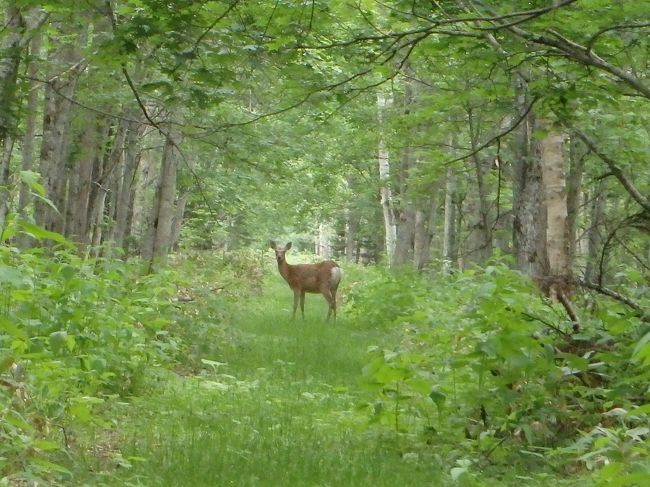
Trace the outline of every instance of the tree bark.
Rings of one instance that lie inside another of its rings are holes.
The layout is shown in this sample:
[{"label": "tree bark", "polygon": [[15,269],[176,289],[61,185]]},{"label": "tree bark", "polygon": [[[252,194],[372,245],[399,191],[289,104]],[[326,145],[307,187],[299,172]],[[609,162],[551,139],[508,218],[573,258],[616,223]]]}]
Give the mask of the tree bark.
[{"label": "tree bark", "polygon": [[548,260],[548,276],[552,280],[549,284],[549,294],[555,297],[564,292],[572,280],[572,274],[570,264],[570,250],[564,150],[564,134],[554,129],[551,121],[547,119],[539,119],[538,128],[547,134],[538,142],[539,148],[539,157],[541,162],[546,212],[546,253]]},{"label": "tree bark", "polygon": [[469,233],[464,243],[463,257],[466,263],[475,263],[482,266],[492,254],[493,250],[492,232],[493,222],[489,202],[489,191],[485,180],[490,167],[478,154],[478,144],[480,136],[480,123],[471,107],[466,107],[470,144],[473,154],[469,161],[472,166],[471,170],[474,174],[476,186],[468,194],[469,218]]},{"label": "tree bark", "polygon": [[116,203],[114,240],[117,247],[125,248],[125,239],[130,235],[129,215],[132,214],[135,196],[136,178],[139,159],[138,148],[138,142],[140,135],[140,130],[136,122],[128,122],[126,129],[124,155],[124,169],[122,175],[122,181]]},{"label": "tree bark", "polygon": [[416,210],[415,221],[414,248],[414,265],[416,270],[421,271],[430,263],[431,257],[431,244],[434,236],[436,219],[438,211],[438,198],[439,184],[437,183],[431,187],[431,195],[429,199],[429,206],[428,210],[420,209]]},{"label": "tree bark", "polygon": [[452,168],[448,166],[446,175],[444,213],[443,244],[442,252],[443,256],[443,264],[442,269],[444,273],[450,273],[455,266],[456,256],[456,220],[455,209],[456,179]]},{"label": "tree bark", "polygon": [[73,240],[78,243],[83,251],[90,242],[89,237],[90,200],[93,178],[93,170],[96,164],[96,160],[100,155],[100,147],[99,134],[96,116],[88,114],[84,124],[84,129],[80,136],[78,144],[79,148],[78,154],[73,163],[76,167],[71,171],[69,181],[69,198],[66,234]]},{"label": "tree bark", "polygon": [[63,233],[65,226],[64,217],[65,213],[67,173],[66,161],[70,138],[69,128],[72,116],[72,104],[70,100],[76,88],[78,78],[83,68],[79,62],[75,48],[71,45],[65,45],[61,49],[50,54],[53,65],[60,69],[64,66],[72,66],[63,74],[51,70],[49,77],[50,81],[46,84],[44,102],[42,141],[40,155],[40,172],[44,179],[44,185],[49,199],[59,211],[55,211],[47,205],[41,203],[37,204],[36,219],[37,223],[48,230]]},{"label": "tree bark", "polygon": [[[378,149],[379,179],[380,186],[381,204],[383,212],[385,236],[385,246],[388,263],[392,263],[397,237],[396,220],[391,185],[390,162],[388,150],[386,146],[385,137],[382,131],[379,138]],[[392,97],[387,97],[382,93],[378,93],[377,98],[377,102],[380,130],[382,130],[383,120],[383,115],[386,108],[392,104]]]},{"label": "tree bark", "polygon": [[[523,119],[518,129],[515,160],[513,164],[513,246],[518,269],[525,274],[534,278],[541,278],[547,274],[546,237],[546,209],[544,203],[544,193],[541,164],[532,147],[532,136],[535,126],[535,119],[531,109]],[[527,88],[525,82],[520,77],[517,84],[516,110],[519,114],[528,104]]]},{"label": "tree bark", "polygon": [[[36,131],[37,116],[39,99],[40,84],[35,79],[38,74],[38,63],[34,60],[40,56],[41,48],[41,36],[36,34],[32,39],[30,47],[31,60],[27,67],[27,75],[30,79],[28,83],[28,90],[26,110],[25,130],[22,147],[22,171],[32,171],[34,164],[34,146]],[[31,189],[27,184],[22,184],[20,188],[18,208],[18,211],[22,218],[26,218],[27,208],[31,201]],[[21,237],[20,241],[22,246],[26,246],[29,242]]]},{"label": "tree bark", "polygon": [[23,48],[22,43],[25,32],[25,22],[21,12],[15,1],[9,0],[5,6],[3,31],[0,46],[0,147],[6,147],[5,141],[13,132],[16,124],[14,113],[15,94],[18,69],[21,59]]},{"label": "tree bark", "polygon": [[153,236],[151,258],[151,263],[164,262],[171,247],[172,224],[174,213],[174,206],[176,191],[177,153],[178,136],[175,132],[175,128],[169,124],[162,156],[160,177],[157,188],[152,221],[153,225]]},{"label": "tree bark", "polygon": [[350,207],[346,207],[345,212],[345,257],[347,262],[355,262],[358,246],[358,240],[357,236],[359,223],[353,211]]},{"label": "tree bark", "polygon": [[180,237],[185,210],[186,206],[189,196],[188,194],[183,194],[176,203],[173,221],[172,223],[171,240],[171,248],[174,250],[178,250],[178,244]]},{"label": "tree bark", "polygon": [[569,172],[567,179],[567,227],[569,251],[569,268],[573,270],[577,251],[577,224],[580,211],[580,201],[582,193],[582,180],[584,169],[584,155],[580,149],[577,137],[571,136],[569,143],[569,161],[570,165]]},{"label": "tree bark", "polygon": [[606,256],[605,249],[603,249],[603,234],[605,222],[606,194],[606,179],[600,179],[596,188],[591,196],[587,234],[586,264],[584,274],[584,281],[589,282],[595,282],[603,286],[604,260]]}]

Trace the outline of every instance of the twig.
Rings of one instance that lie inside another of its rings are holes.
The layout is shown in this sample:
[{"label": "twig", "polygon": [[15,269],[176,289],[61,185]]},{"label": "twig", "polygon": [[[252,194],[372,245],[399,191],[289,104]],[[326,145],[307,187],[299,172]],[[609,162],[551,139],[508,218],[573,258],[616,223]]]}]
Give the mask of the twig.
[{"label": "twig", "polygon": [[560,334],[567,339],[571,339],[571,335],[562,330],[556,326],[539,317],[526,312],[522,310],[521,314],[526,317],[532,320],[537,321]]}]

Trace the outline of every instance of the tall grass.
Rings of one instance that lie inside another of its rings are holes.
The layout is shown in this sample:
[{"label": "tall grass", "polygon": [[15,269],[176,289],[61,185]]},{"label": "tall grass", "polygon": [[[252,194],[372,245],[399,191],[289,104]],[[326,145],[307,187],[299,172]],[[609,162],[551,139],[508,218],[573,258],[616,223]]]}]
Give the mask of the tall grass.
[{"label": "tall grass", "polygon": [[[121,440],[119,459],[125,469],[108,472],[104,477],[106,485],[187,486],[286,486],[439,485],[439,473],[433,461],[401,449],[398,438],[373,433],[362,427],[366,417],[355,410],[362,398],[357,384],[367,347],[385,339],[379,331],[354,329],[342,313],[336,324],[324,322],[328,307],[321,296],[307,295],[306,320],[290,321],[292,293],[273,273],[266,278],[263,294],[232,299],[228,322],[211,343],[208,333],[200,333],[203,369],[197,374],[165,376],[164,393],[135,399],[125,408],[120,420]],[[198,317],[209,306],[200,302],[194,304]],[[92,460],[87,467],[96,471],[102,468]]]}]

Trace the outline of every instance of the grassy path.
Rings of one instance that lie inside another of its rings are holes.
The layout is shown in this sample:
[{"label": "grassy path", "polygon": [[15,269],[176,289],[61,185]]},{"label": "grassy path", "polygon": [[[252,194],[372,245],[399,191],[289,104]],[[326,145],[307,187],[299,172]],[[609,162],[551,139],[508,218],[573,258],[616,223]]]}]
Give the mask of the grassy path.
[{"label": "grassy path", "polygon": [[320,296],[310,295],[307,300],[307,321],[289,321],[290,290],[276,279],[270,278],[265,295],[252,297],[238,306],[226,335],[229,339],[205,336],[197,346],[202,348],[207,369],[197,376],[175,376],[164,379],[163,393],[125,405],[124,418],[120,426],[124,439],[120,448],[127,469],[108,485],[187,486],[398,486],[442,485],[433,464],[403,453],[390,433],[381,433],[362,427],[362,414],[355,411],[358,404],[372,397],[364,398],[358,382],[368,346],[386,341],[378,331],[357,329],[342,316],[336,324],[325,324],[326,304]]}]

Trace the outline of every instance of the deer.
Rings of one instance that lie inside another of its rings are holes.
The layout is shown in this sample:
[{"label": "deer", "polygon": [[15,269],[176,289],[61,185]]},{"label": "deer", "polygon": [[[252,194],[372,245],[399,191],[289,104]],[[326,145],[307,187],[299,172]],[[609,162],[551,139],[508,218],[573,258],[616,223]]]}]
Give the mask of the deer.
[{"label": "deer", "polygon": [[326,321],[329,321],[332,314],[336,322],[336,293],[343,274],[342,270],[334,261],[329,260],[314,264],[303,264],[291,265],[286,262],[286,253],[292,246],[291,241],[283,248],[271,240],[270,245],[274,251],[280,274],[289,285],[294,294],[293,312],[292,319],[295,319],[299,299],[303,321],[304,319],[304,302],[306,293],[322,294],[328,303],[329,307]]}]

